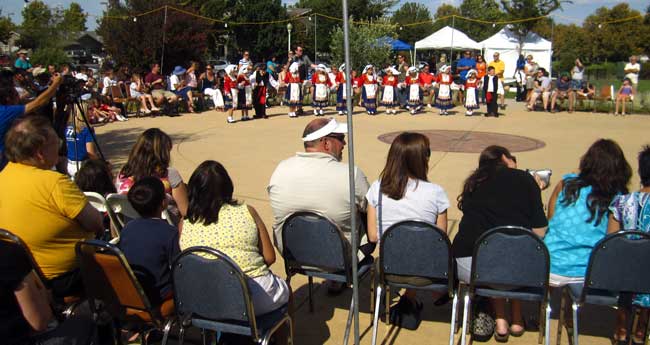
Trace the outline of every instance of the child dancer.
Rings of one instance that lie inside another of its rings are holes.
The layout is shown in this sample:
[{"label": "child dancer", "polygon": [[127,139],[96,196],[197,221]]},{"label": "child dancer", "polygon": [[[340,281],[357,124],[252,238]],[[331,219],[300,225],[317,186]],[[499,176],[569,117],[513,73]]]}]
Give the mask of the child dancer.
[{"label": "child dancer", "polygon": [[329,101],[328,90],[332,85],[330,80],[326,71],[326,66],[320,63],[317,67],[316,71],[312,77],[312,104],[314,108],[314,115],[319,116],[324,116],[324,108],[328,106]]},{"label": "child dancer", "polygon": [[378,87],[377,84],[377,78],[374,73],[374,69],[373,65],[367,65],[364,69],[361,77],[363,106],[365,107],[368,114],[371,115],[375,115],[377,106],[376,97]]},{"label": "child dancer", "polygon": [[235,107],[237,107],[238,103],[239,94],[237,86],[237,65],[229,65],[225,68],[224,85],[224,91],[223,95],[224,101],[224,108],[227,112],[228,115],[227,120],[228,123],[234,123],[233,112]]},{"label": "child dancer", "polygon": [[626,101],[633,99],[634,91],[631,84],[631,80],[629,78],[625,78],[620,88],[617,93],[615,107],[615,111],[614,116],[619,115],[618,111],[619,110],[619,106],[622,102],[622,112],[620,115],[626,115],[625,106],[626,108]]},{"label": "child dancer", "polygon": [[299,65],[296,61],[290,65],[289,69],[289,73],[285,76],[284,82],[287,86],[287,89],[285,97],[286,103],[289,107],[289,117],[297,117],[296,111],[298,107],[302,104],[302,80],[299,74]]},{"label": "child dancer", "polygon": [[438,90],[435,101],[436,105],[440,110],[440,115],[448,115],[448,111],[453,105],[451,95],[451,90],[450,85],[454,82],[449,72],[450,66],[444,65],[440,68],[440,72],[436,79],[438,86]]},{"label": "child dancer", "polygon": [[465,98],[466,116],[473,116],[473,110],[479,108],[478,101],[478,92],[480,81],[477,77],[478,74],[476,70],[470,69],[467,74],[467,78],[465,83],[465,87],[466,93]]},{"label": "child dancer", "polygon": [[406,85],[408,94],[408,99],[406,108],[410,110],[411,115],[415,115],[422,107],[422,102],[423,92],[422,87],[420,84],[420,79],[418,75],[418,69],[412,65],[408,70],[408,75],[405,80]]},{"label": "child dancer", "polygon": [[245,65],[239,72],[237,79],[237,86],[239,90],[237,110],[238,109],[242,110],[242,114],[241,121],[249,121],[248,111],[252,108],[252,89],[249,76],[248,75],[249,68]]},{"label": "child dancer", "polygon": [[[347,101],[345,69],[345,64],[342,64],[340,67],[335,79],[337,92],[337,98],[336,109],[339,115],[343,115],[347,114]],[[353,89],[351,95],[354,99],[354,90],[356,87],[354,80],[352,77],[352,81],[351,85]],[[354,101],[352,101],[352,108],[354,105]]]},{"label": "child dancer", "polygon": [[[135,98],[140,99],[141,105],[140,110],[146,114],[149,114],[153,111],[160,111],[160,109],[156,107],[154,103],[153,98],[150,94],[144,92],[143,84],[140,75],[136,73],[134,73],[131,78],[131,82],[129,86],[131,97]],[[151,107],[151,111],[147,107],[147,100]]]},{"label": "child dancer", "polygon": [[396,115],[396,110],[399,106],[399,99],[397,93],[397,88],[399,83],[398,78],[400,72],[393,67],[390,67],[385,70],[387,74],[384,76],[382,84],[383,84],[383,93],[381,103],[386,109],[386,114],[391,114]]}]

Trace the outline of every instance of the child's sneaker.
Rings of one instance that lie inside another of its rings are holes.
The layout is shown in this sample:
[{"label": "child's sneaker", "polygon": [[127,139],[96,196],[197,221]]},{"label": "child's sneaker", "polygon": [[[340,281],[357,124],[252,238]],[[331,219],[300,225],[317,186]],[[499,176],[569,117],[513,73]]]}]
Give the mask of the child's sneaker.
[{"label": "child's sneaker", "polygon": [[235,121],[232,116],[228,116],[227,119],[227,123],[234,123]]}]

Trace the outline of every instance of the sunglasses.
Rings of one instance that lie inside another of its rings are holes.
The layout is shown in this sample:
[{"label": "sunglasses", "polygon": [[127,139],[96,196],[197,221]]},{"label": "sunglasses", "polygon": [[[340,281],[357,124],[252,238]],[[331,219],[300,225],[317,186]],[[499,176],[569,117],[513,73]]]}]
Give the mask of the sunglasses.
[{"label": "sunglasses", "polygon": [[330,134],[324,137],[329,138],[331,138],[336,140],[342,143],[343,143],[345,136],[344,134]]}]

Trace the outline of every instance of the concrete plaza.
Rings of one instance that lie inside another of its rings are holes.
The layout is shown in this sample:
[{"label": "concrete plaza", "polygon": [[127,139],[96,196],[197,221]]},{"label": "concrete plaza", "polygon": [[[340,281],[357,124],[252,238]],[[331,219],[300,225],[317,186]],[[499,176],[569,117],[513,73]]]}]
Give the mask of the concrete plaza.
[{"label": "concrete plaza", "polygon": [[[527,112],[522,104],[511,102],[500,118],[464,117],[464,108],[455,107],[456,115],[441,117],[432,109],[413,117],[404,111],[396,116],[389,115],[368,116],[357,106],[354,118],[354,139],[356,163],[365,173],[372,184],[384,166],[389,145],[378,140],[378,136],[391,132],[411,130],[455,130],[472,132],[492,132],[530,137],[545,143],[543,147],[532,151],[514,152],[520,168],[549,168],[553,170],[552,185],[565,174],[577,170],[580,157],[597,138],[611,138],[619,143],[635,173],[628,188],[639,189],[636,156],[642,145],[649,143],[650,116],[637,115],[617,117],[610,114],[582,112],[558,113]],[[236,198],[255,207],[271,232],[272,216],[266,188],[272,173],[279,162],[302,150],[301,134],[305,126],[314,116],[288,118],[285,107],[273,107],[268,110],[270,119],[227,124],[225,113],[212,111],[175,117],[131,118],[128,122],[114,123],[96,128],[100,145],[116,170],[123,165],[135,140],[147,128],[158,127],[173,137],[172,166],[178,169],[186,182],[195,168],[204,160],[217,160],[227,168],[234,182]],[[306,279],[296,276],[291,283],[295,293],[295,344],[341,344],[352,290],[331,297],[320,283],[316,283],[314,313],[308,311]],[[452,205],[449,210],[450,237],[454,237],[461,214],[454,203],[465,179],[478,162],[478,153],[440,152],[433,151],[430,162],[429,179],[445,188]],[[417,331],[402,330],[380,324],[379,341],[387,344],[448,344],[450,305],[435,308],[430,297],[421,293],[420,298],[424,303],[423,322]],[[614,324],[614,313],[611,309],[587,307],[582,314],[581,339],[583,344],[609,344]],[[360,327],[362,344],[370,344],[369,281],[363,281],[360,292]],[[537,332],[529,331],[520,338],[510,337],[510,344],[536,344]],[[559,295],[554,293],[552,330],[551,343],[556,341],[557,312],[559,308]],[[284,277],[284,266],[278,253],[279,260],[271,267],[276,274]],[[337,116],[330,106],[328,115],[336,117],[338,121],[345,121],[345,117]],[[544,202],[548,201],[552,187],[543,192]],[[531,304],[526,309],[531,317],[537,314]],[[565,331],[562,339],[567,343]],[[312,107],[305,107],[307,114]],[[347,145],[344,156],[347,161]],[[241,116],[235,111],[236,119]]]}]

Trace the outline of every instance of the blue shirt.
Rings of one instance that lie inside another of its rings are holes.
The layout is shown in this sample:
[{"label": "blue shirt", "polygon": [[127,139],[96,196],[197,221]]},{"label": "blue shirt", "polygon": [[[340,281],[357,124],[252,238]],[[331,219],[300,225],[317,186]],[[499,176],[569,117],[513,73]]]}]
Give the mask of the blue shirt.
[{"label": "blue shirt", "polygon": [[470,58],[462,58],[458,61],[457,66],[457,68],[462,67],[470,67],[470,69],[462,70],[460,72],[460,78],[464,81],[466,80],[466,76],[469,70],[471,69],[475,69],[476,67],[476,62],[474,59]]},{"label": "blue shirt", "polygon": [[[266,62],[267,68],[267,73],[271,75],[274,73],[277,73],[277,64],[274,62],[270,60]],[[273,67],[273,70],[270,68]]]},{"label": "blue shirt", "polygon": [[[601,219],[600,224],[596,226],[597,218],[588,223],[587,221],[590,217],[587,200],[592,190],[592,186],[587,186],[580,189],[578,197],[574,203],[565,206],[562,202],[565,196],[564,188],[559,194],[555,203],[555,211],[553,216],[549,221],[548,231],[544,239],[550,254],[551,268],[551,273],[569,277],[584,277],[591,252],[596,243],[606,235],[608,220],[605,214]],[[565,183],[570,179],[576,178],[577,174],[568,174],[562,177]]]},{"label": "blue shirt", "polygon": [[171,291],[170,268],[173,260],[180,251],[178,230],[162,219],[152,218],[140,218],[128,222],[120,234],[119,246],[143,287],[148,297],[152,300],[152,304],[159,304],[163,298],[168,296]]},{"label": "blue shirt", "polygon": [[6,132],[8,131],[14,119],[24,114],[25,112],[25,105],[0,105],[0,156],[3,156],[4,150],[4,141]]},{"label": "blue shirt", "polygon": [[92,138],[89,127],[85,127],[80,131],[76,132],[76,139],[75,134],[74,127],[70,125],[66,127],[66,133],[65,131],[67,150],[67,156],[68,160],[75,161],[82,161],[88,159],[88,153],[86,147],[86,143],[92,142]]},{"label": "blue shirt", "polygon": [[30,62],[19,58],[15,61],[14,67],[18,69],[22,69],[26,70],[32,68],[32,66]]}]

